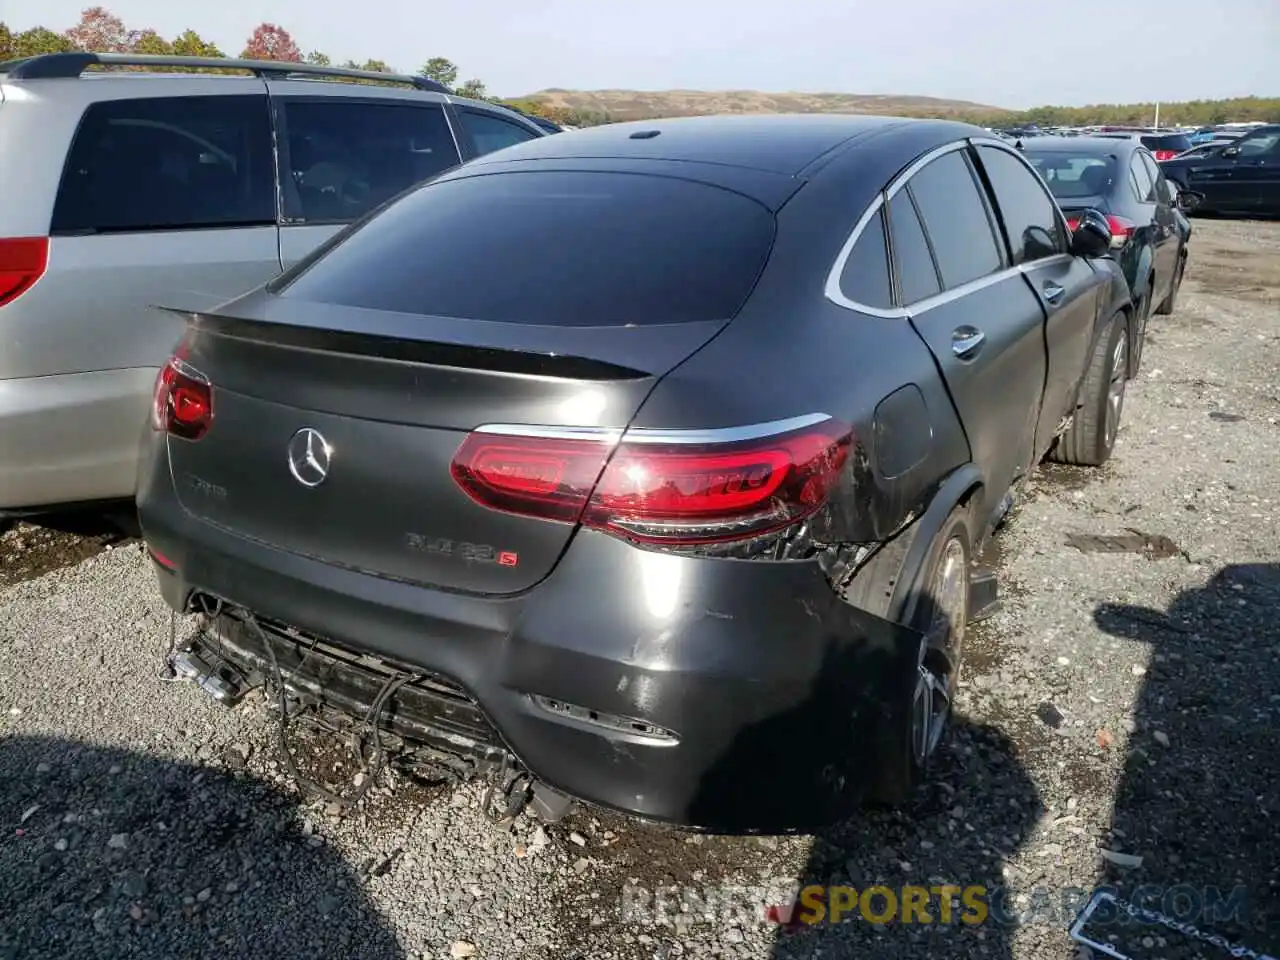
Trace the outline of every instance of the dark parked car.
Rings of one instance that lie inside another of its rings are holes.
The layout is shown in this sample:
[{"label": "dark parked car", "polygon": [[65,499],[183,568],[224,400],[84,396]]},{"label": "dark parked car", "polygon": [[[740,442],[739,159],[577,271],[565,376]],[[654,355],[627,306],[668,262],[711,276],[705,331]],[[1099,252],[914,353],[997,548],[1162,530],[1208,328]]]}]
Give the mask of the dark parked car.
[{"label": "dark parked car", "polygon": [[846,116],[698,117],[613,125],[533,141],[466,165],[407,193],[262,289],[197,316],[157,384],[152,437],[140,475],[139,514],[164,597],[175,610],[218,614],[171,662],[227,702],[259,682],[364,718],[460,773],[505,769],[504,792],[554,818],[576,798],[654,819],[727,831],[805,827],[842,817],[865,795],[900,801],[924,771],[944,731],[967,623],[991,608],[995,581],[974,562],[1018,486],[1047,451],[1062,461],[1098,465],[1113,451],[1129,367],[1130,296],[1099,213],[1072,234],[1036,172],[1014,148],[962,123]]},{"label": "dark parked car", "polygon": [[1189,134],[1173,132],[1112,131],[1096,133],[1091,136],[1107,139],[1131,140],[1140,144],[1152,152],[1155,158],[1161,161],[1173,158],[1195,146]]},{"label": "dark parked car", "polygon": [[1191,225],[1179,208],[1195,206],[1196,194],[1177,195],[1169,186],[1154,157],[1136,141],[1092,137],[1035,139],[1022,144],[1025,154],[1045,180],[1074,229],[1082,210],[1093,209],[1106,214],[1113,234],[1113,251],[1129,283],[1133,298],[1136,327],[1134,343],[1135,369],[1140,358],[1146,323],[1153,308],[1157,314],[1172,314],[1186,266]]},{"label": "dark parked car", "polygon": [[1176,182],[1180,190],[1188,190],[1204,196],[1197,211],[1244,215],[1280,215],[1280,124],[1253,129],[1233,142],[1204,155],[1195,154],[1166,161],[1160,165],[1166,176]]}]

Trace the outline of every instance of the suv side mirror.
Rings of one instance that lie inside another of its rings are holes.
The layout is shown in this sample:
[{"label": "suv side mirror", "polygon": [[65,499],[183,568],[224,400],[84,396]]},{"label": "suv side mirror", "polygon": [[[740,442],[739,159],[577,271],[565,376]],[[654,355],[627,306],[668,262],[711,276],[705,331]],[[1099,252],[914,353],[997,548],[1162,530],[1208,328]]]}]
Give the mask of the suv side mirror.
[{"label": "suv side mirror", "polygon": [[1240,156],[1240,147],[1232,145],[1222,149],[1219,155],[1224,158],[1234,158]]},{"label": "suv side mirror", "polygon": [[1071,235],[1070,253],[1075,256],[1090,258],[1098,258],[1106,255],[1111,251],[1112,231],[1106,217],[1095,209],[1090,208],[1080,214],[1078,223]]}]

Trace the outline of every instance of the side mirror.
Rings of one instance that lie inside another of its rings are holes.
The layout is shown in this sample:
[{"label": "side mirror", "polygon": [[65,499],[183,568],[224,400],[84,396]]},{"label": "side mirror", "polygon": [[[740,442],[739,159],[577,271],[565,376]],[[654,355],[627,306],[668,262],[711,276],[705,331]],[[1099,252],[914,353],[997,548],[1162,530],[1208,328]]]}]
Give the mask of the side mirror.
[{"label": "side mirror", "polygon": [[1111,251],[1112,231],[1106,217],[1095,209],[1087,209],[1080,215],[1079,220],[1071,235],[1071,253],[1076,256],[1090,258],[1098,258],[1106,255]]},{"label": "side mirror", "polygon": [[1177,208],[1183,212],[1190,212],[1200,205],[1204,198],[1203,194],[1186,191],[1178,191],[1176,199]]},{"label": "side mirror", "polygon": [[1234,158],[1240,155],[1240,148],[1237,146],[1227,146],[1221,150],[1219,155],[1224,158]]}]

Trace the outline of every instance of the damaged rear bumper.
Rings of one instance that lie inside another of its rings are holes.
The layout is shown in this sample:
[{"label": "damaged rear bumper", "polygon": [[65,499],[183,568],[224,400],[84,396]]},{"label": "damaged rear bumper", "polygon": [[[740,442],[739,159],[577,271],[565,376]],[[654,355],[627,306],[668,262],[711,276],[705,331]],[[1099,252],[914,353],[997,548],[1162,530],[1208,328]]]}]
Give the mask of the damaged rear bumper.
[{"label": "damaged rear bumper", "polygon": [[636,549],[604,535],[582,530],[551,575],[527,594],[500,598],[453,594],[386,579],[269,548],[189,516],[160,485],[143,488],[139,501],[145,537],[155,556],[161,591],[171,607],[187,613],[200,598],[222,601],[232,616],[220,618],[220,642],[204,641],[201,657],[226,656],[242,672],[262,671],[266,659],[234,611],[247,609],[260,619],[296,694],[321,697],[359,717],[392,668],[413,671],[423,678],[396,691],[385,710],[388,729],[484,768],[506,754],[538,781],[563,795],[649,819],[722,832],[811,830],[849,815],[874,781],[882,743],[902,721],[915,681],[919,635],[838,601],[816,563],[737,561],[663,555]]}]

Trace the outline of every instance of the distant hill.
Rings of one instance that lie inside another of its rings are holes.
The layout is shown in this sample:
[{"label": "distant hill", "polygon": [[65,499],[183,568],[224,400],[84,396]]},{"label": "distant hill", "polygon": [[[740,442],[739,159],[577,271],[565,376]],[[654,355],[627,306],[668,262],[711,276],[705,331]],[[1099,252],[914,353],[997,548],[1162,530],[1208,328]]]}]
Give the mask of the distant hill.
[{"label": "distant hill", "polygon": [[945,116],[985,114],[994,116],[1010,112],[1003,109],[966,101],[919,96],[824,93],[768,93],[745,90],[715,91],[679,90],[655,91],[616,90],[579,91],[551,88],[520,98],[522,102],[538,104],[555,111],[601,115],[617,121],[728,113],[760,114],[765,113],[850,113]]}]

